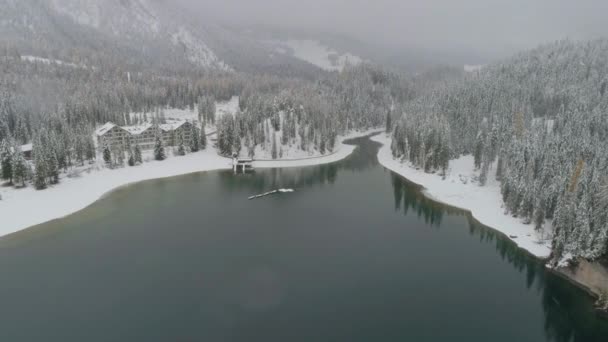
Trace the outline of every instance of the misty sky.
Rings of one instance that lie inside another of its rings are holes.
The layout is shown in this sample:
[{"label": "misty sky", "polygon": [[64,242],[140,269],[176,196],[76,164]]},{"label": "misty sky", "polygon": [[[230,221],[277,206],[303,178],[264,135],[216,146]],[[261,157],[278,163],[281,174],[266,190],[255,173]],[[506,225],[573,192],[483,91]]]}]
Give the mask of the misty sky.
[{"label": "misty sky", "polygon": [[419,47],[432,50],[469,50],[488,58],[502,57],[515,51],[562,38],[585,39],[608,35],[608,0],[366,0],[176,0],[204,15],[211,15],[221,21],[245,25],[263,25],[273,28],[308,29],[345,33],[362,40],[392,47]]}]

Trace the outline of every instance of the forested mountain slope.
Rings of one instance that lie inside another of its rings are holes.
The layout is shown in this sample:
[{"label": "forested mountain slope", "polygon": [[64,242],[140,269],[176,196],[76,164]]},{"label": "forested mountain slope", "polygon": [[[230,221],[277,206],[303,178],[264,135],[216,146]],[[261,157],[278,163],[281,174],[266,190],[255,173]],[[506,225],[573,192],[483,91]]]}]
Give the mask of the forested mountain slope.
[{"label": "forested mountain slope", "polygon": [[[0,150],[7,172],[1,177],[12,182],[12,160],[20,159],[18,146],[33,142],[33,154],[41,156],[32,167],[26,174],[28,182],[40,170],[48,181],[35,186],[41,189],[60,180],[59,174],[97,157],[92,151],[91,134],[96,127],[109,121],[121,125],[132,124],[133,113],[159,113],[166,109],[199,110],[200,122],[210,117],[207,104],[240,96],[240,112],[218,122],[220,153],[227,155],[237,152],[252,154],[261,148],[274,158],[280,157],[282,148],[312,154],[332,152],[337,135],[353,129],[366,129],[381,125],[395,101],[412,97],[411,84],[404,77],[390,74],[376,67],[364,65],[339,73],[325,71],[309,63],[287,56],[272,58],[263,44],[226,29],[181,14],[168,1],[156,0],[62,1],[0,0],[7,10],[0,13],[0,71]],[[128,151],[126,147],[112,152],[117,161]],[[87,147],[87,153],[81,153],[83,145]]]},{"label": "forested mountain slope", "polygon": [[0,0],[0,45],[5,55],[29,55],[92,66],[114,66],[118,64],[132,71],[152,70],[173,72],[201,68],[227,71],[232,70],[293,75],[304,74],[311,76],[320,71],[318,67],[289,56],[276,54],[269,48],[241,32],[224,27],[205,18],[199,18],[175,6],[174,2],[163,0],[109,0],[105,1],[89,0]]},{"label": "forested mountain slope", "polygon": [[474,154],[475,166],[481,171],[479,182],[482,187],[490,176],[499,178],[505,207],[509,213],[553,235],[554,261],[569,257],[598,258],[606,253],[608,238],[608,91],[608,40],[597,40],[588,42],[559,41],[518,55],[501,63],[489,66],[460,82],[437,88],[430,95],[422,96],[404,106],[404,115],[397,123],[393,132],[393,155],[409,160],[429,171],[445,168],[449,159],[465,154]]}]

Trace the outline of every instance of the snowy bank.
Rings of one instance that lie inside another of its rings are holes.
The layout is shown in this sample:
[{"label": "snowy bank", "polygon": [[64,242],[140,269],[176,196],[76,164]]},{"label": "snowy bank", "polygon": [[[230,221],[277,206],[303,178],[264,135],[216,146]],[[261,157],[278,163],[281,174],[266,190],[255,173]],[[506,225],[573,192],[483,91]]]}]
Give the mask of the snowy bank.
[{"label": "snowy bank", "polygon": [[[123,186],[141,181],[169,177],[198,172],[232,168],[232,160],[218,155],[216,149],[210,147],[208,150],[190,154],[180,157],[175,156],[161,162],[151,161],[135,167],[127,167],[113,170],[104,168],[98,169],[94,167],[88,171],[84,171],[77,177],[68,177],[62,173],[60,183],[45,190],[39,191],[30,186],[22,189],[8,188],[0,188],[0,236],[4,236],[45,222],[63,217],[83,209],[90,205],[112,190]],[[279,160],[263,162],[256,166],[262,168],[287,167],[314,165],[334,162],[343,159],[352,153],[356,146],[343,144],[347,139],[368,135],[374,131],[352,133],[340,138],[336,153],[329,155],[304,160],[284,161]]]},{"label": "snowy bank", "polygon": [[466,156],[450,161],[449,171],[445,179],[437,174],[429,174],[413,167],[407,162],[403,163],[393,158],[390,147],[392,140],[383,133],[372,138],[372,140],[383,144],[378,153],[378,160],[383,166],[415,183],[424,187],[424,194],[428,197],[439,202],[466,210],[471,212],[474,218],[481,223],[506,235],[521,248],[540,258],[548,258],[551,251],[551,243],[537,234],[533,225],[527,225],[510,215],[505,215],[500,190],[500,183],[493,177],[488,177],[488,184],[483,187],[472,181],[475,175],[473,160],[471,156]]},{"label": "snowy bank", "polygon": [[214,148],[209,150],[191,154],[181,157],[172,157],[162,162],[154,161],[147,162],[135,167],[126,167],[112,170],[108,169],[92,170],[77,177],[69,178],[63,174],[60,183],[44,190],[38,191],[31,186],[21,189],[2,189],[2,199],[0,203],[0,236],[7,235],[23,229],[71,214],[85,208],[113,189],[139,181],[169,177],[202,171],[231,168],[230,160],[219,156]]},{"label": "snowy bank", "polygon": [[284,168],[308,166],[331,163],[344,159],[352,153],[356,147],[355,145],[349,145],[344,143],[344,141],[355,138],[365,136],[384,131],[381,129],[373,129],[365,131],[356,131],[346,135],[338,137],[337,141],[340,142],[336,145],[335,152],[321,156],[316,156],[293,159],[267,160],[268,161],[254,160],[253,164],[255,168]]}]

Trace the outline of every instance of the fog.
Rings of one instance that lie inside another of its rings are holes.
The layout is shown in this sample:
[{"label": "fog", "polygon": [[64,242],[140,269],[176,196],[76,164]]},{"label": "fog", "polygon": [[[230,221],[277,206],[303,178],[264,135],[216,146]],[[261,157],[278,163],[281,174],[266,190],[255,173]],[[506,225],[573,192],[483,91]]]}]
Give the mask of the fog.
[{"label": "fog", "polygon": [[262,26],[273,29],[310,30],[344,34],[362,41],[395,50],[418,48],[430,51],[473,55],[485,60],[503,57],[518,50],[529,48],[542,43],[564,38],[577,39],[595,38],[608,33],[608,21],[604,18],[608,10],[608,0],[471,0],[304,0],[174,0],[204,18],[211,18],[224,23],[241,26]]}]

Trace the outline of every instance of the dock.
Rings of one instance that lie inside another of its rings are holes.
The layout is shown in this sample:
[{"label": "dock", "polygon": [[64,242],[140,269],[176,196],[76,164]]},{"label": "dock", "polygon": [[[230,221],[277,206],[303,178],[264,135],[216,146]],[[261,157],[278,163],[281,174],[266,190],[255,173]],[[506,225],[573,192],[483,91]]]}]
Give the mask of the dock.
[{"label": "dock", "polygon": [[234,157],[233,160],[233,169],[235,173],[238,173],[239,171],[243,173],[252,172],[254,171],[253,163],[253,159],[251,158],[242,158]]}]

